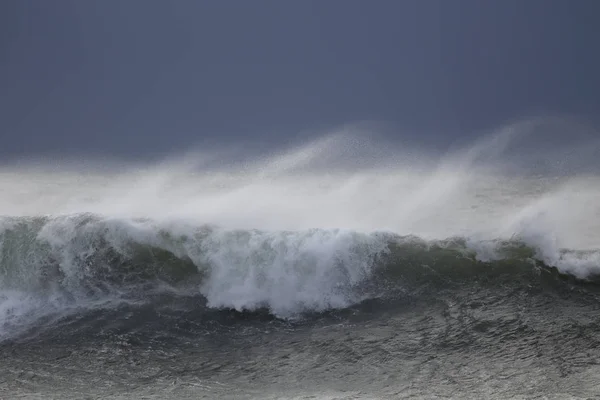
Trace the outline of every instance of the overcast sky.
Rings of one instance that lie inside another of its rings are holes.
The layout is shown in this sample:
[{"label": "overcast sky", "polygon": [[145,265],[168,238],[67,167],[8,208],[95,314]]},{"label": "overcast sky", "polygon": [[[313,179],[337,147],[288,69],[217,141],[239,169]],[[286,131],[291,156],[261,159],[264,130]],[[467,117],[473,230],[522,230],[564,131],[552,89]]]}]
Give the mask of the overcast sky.
[{"label": "overcast sky", "polygon": [[571,114],[596,120],[600,111],[600,1],[590,0],[326,0],[310,1],[252,0],[99,1],[85,0],[1,0],[0,9],[0,157],[53,153],[75,154],[94,153],[133,157],[172,151],[193,144],[252,137],[268,143],[284,140],[306,130],[321,129],[362,120],[386,121],[418,135],[450,138],[493,127],[522,116],[545,114]]}]

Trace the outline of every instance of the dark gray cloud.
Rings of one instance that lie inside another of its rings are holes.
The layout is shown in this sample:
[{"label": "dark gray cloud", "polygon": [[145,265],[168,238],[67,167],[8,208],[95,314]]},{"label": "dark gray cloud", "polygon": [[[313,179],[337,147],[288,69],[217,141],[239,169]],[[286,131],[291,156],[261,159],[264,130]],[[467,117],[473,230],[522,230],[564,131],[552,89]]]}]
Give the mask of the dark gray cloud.
[{"label": "dark gray cloud", "polygon": [[469,0],[287,1],[154,1],[4,0],[0,5],[0,150],[2,157],[47,153],[61,154],[96,153],[135,157],[175,150],[194,143],[234,140],[252,137],[266,142],[286,140],[299,132],[363,120],[386,120],[417,134],[451,138],[531,114],[573,114],[594,119],[600,110],[600,58],[598,51],[600,3],[593,0],[514,0],[492,1]]}]

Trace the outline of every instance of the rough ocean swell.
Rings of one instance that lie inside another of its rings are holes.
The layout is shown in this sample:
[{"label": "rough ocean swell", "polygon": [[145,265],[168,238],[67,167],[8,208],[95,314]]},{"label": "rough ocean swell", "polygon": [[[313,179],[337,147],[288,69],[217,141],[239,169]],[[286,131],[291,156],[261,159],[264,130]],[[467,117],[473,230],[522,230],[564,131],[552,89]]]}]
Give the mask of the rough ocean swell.
[{"label": "rough ocean swell", "polygon": [[88,307],[115,305],[121,302],[147,302],[161,292],[176,293],[182,296],[202,295],[208,308],[229,308],[241,311],[267,310],[277,317],[295,319],[304,314],[348,307],[365,300],[424,290],[425,286],[447,285],[502,274],[512,274],[515,281],[529,275],[532,280],[544,273],[555,274],[550,267],[561,273],[592,279],[600,264],[600,252],[539,247],[524,240],[476,240],[458,237],[441,240],[429,240],[383,232],[361,233],[353,231],[316,229],[292,231],[228,230],[210,226],[197,226],[178,223],[163,227],[150,220],[129,220],[105,218],[89,214],[78,214],[59,217],[4,218],[0,235],[2,282],[2,334],[26,327],[40,317],[62,312],[78,312]]},{"label": "rough ocean swell", "polygon": [[[277,156],[230,163],[220,153],[196,154],[154,167],[136,165],[119,170],[70,164],[51,168],[41,163],[7,167],[0,172],[0,291],[0,343],[11,367],[2,371],[17,380],[0,394],[26,396],[38,392],[62,398],[95,391],[80,374],[77,390],[61,385],[67,366],[51,376],[37,374],[38,389],[19,383],[24,365],[67,357],[69,367],[80,362],[82,370],[105,370],[104,360],[91,365],[86,353],[110,358],[117,371],[137,371],[131,379],[103,378],[110,395],[164,396],[173,378],[176,396],[250,397],[256,387],[244,380],[250,375],[257,382],[287,382],[288,389],[270,385],[272,397],[308,395],[299,382],[318,382],[319,393],[339,390],[339,383],[358,379],[357,364],[370,359],[364,373],[397,378],[379,386],[361,386],[352,397],[434,397],[422,375],[429,361],[457,347],[474,352],[484,341],[492,349],[511,340],[527,354],[527,340],[542,340],[532,352],[544,353],[552,343],[540,339],[539,332],[558,340],[544,319],[581,316],[574,325],[563,324],[555,330],[566,335],[572,325],[583,335],[599,323],[593,316],[598,307],[597,277],[600,272],[600,181],[593,161],[598,159],[598,145],[585,135],[560,142],[539,139],[557,124],[531,120],[499,131],[466,148],[437,157],[399,147],[376,145],[353,132],[344,132]],[[140,363],[118,357],[137,346],[153,353],[134,353],[163,372],[154,377],[158,386],[138,386],[148,380]],[[311,336],[332,361],[322,362],[302,350],[294,356],[288,351]],[[468,394],[491,397],[523,394],[489,381],[491,386],[472,386]],[[336,348],[342,339],[356,344],[352,351],[362,353],[349,364],[342,360],[350,350]],[[374,355],[387,349],[386,340],[406,353],[382,357]],[[507,349],[480,353],[482,367]],[[188,372],[169,372],[174,364],[164,360],[177,356]],[[210,354],[187,359],[180,351],[201,348]],[[232,349],[244,348],[254,342],[251,355],[231,357]],[[285,376],[261,369],[261,360],[290,374]],[[438,394],[460,390],[442,380]],[[196,393],[192,379],[213,383]],[[566,336],[559,339],[576,347],[580,336]],[[596,349],[597,342],[586,342],[578,351]],[[248,364],[246,372],[236,372],[242,357]],[[353,334],[335,327],[353,325]],[[531,383],[531,396],[542,386]],[[222,382],[244,388],[239,393]],[[399,361],[407,375],[399,375]]]}]

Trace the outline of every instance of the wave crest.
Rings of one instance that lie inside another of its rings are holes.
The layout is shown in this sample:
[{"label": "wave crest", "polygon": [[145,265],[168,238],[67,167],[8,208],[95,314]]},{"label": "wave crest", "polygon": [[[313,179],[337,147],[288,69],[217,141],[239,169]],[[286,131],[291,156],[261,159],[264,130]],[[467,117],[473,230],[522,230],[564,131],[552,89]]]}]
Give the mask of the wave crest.
[{"label": "wave crest", "polygon": [[208,307],[241,310],[267,309],[277,317],[290,318],[305,312],[317,312],[348,307],[366,299],[400,293],[437,290],[448,285],[500,276],[512,279],[531,279],[552,267],[580,278],[594,279],[600,264],[600,252],[540,248],[523,238],[484,240],[460,237],[441,240],[431,240],[382,232],[362,233],[352,231],[315,229],[299,231],[232,230],[209,225],[197,226],[180,222],[160,223],[146,219],[113,219],[90,214],[79,214],[59,217],[3,218],[0,236],[1,283],[0,322],[14,325],[26,318],[59,311],[76,309],[109,301],[144,301],[154,292],[165,290],[185,295],[202,294]]}]

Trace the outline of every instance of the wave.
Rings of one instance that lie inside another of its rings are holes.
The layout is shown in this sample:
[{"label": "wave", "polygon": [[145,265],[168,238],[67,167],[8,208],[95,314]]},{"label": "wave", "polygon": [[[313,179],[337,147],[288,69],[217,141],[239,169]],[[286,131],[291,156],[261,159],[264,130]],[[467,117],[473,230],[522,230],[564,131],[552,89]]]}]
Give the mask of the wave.
[{"label": "wave", "polygon": [[42,319],[129,302],[147,304],[158,292],[180,296],[201,296],[207,309],[266,310],[278,318],[295,318],[304,313],[343,309],[372,298],[439,289],[445,286],[501,276],[521,280],[568,276],[595,282],[600,266],[600,180],[597,168],[598,135],[577,136],[570,131],[559,141],[560,129],[552,131],[553,141],[539,134],[549,131],[523,122],[501,130],[469,146],[438,157],[413,148],[379,143],[345,131],[275,155],[229,160],[220,152],[202,152],[154,166],[140,165],[109,167],[46,164],[6,166],[0,169],[0,262],[0,337]]},{"label": "wave", "polygon": [[365,300],[401,293],[433,292],[450,285],[502,276],[517,280],[538,279],[541,272],[555,277],[570,274],[577,278],[593,281],[600,270],[600,251],[581,251],[541,248],[521,238],[484,240],[460,237],[441,240],[426,240],[413,236],[402,236],[387,232],[360,233],[355,231],[315,229],[299,231],[232,230],[210,225],[193,225],[180,222],[161,223],[146,219],[118,219],[89,214],[78,214],[56,217],[7,217],[2,219],[0,235],[0,323],[5,333],[43,317],[99,307],[109,307],[122,302],[147,302],[158,293],[165,292],[182,296],[201,295],[209,308],[251,311],[265,309],[278,318],[295,318],[304,313],[346,308]]}]

